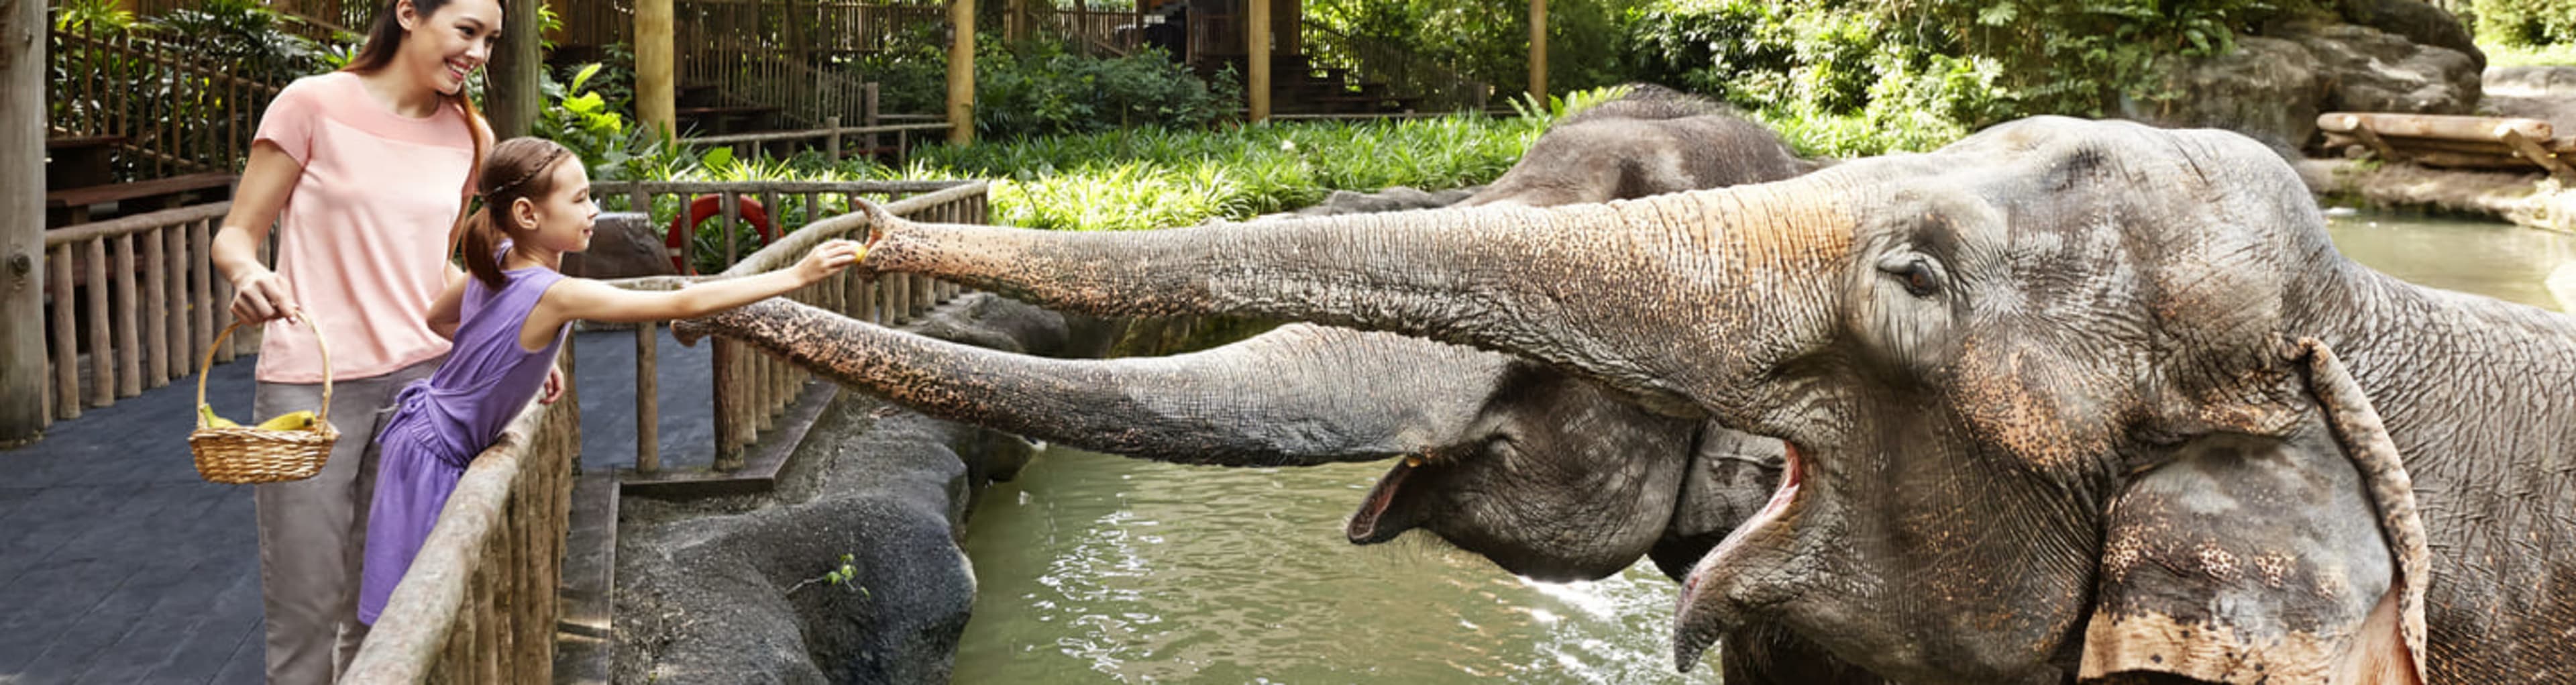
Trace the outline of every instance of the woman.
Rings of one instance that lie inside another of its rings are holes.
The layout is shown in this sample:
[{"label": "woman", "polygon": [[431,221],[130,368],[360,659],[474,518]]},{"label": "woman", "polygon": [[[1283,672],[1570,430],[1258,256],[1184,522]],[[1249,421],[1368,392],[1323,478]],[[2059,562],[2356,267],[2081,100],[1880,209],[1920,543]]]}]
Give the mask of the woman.
[{"label": "woman", "polygon": [[[361,51],[342,71],[300,79],[281,91],[264,114],[229,214],[213,243],[212,258],[237,292],[229,306],[236,317],[269,323],[259,357],[253,412],[258,418],[318,406],[324,361],[310,333],[290,322],[307,314],[328,340],[334,385],[329,414],[341,435],[320,475],[303,481],[258,485],[255,492],[266,619],[267,674],[271,683],[326,683],[345,670],[366,632],[355,611],[364,533],[376,466],[375,439],[399,389],[435,370],[449,343],[426,324],[432,302],[459,271],[447,262],[463,205],[491,136],[464,90],[466,77],[484,64],[503,26],[499,0],[389,0],[376,17]],[[280,233],[276,270],[262,266],[257,251],[274,221]],[[560,381],[550,376],[546,394],[551,401]]]}]

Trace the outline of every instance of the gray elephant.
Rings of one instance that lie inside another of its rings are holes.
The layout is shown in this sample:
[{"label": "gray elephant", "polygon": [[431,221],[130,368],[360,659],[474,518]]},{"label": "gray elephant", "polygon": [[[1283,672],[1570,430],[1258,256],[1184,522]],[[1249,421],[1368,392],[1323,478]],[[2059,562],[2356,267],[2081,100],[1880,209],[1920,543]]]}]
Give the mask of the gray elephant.
[{"label": "gray elephant", "polygon": [[[1376,544],[1420,528],[1520,575],[1557,580],[1608,577],[1647,555],[1675,579],[1766,500],[1784,463],[1781,443],[1647,410],[1619,392],[1530,361],[1416,338],[1293,323],[1239,343],[1176,357],[1098,361],[1031,358],[907,335],[779,300],[679,325],[682,336],[721,333],[762,345],[828,376],[933,415],[1099,451],[1168,462],[1236,466],[1306,465],[1401,458],[1361,502],[1345,533],[1356,544]],[[1517,166],[1465,203],[1543,205],[1612,199],[1786,178],[1813,166],[1794,157],[1774,134],[1705,101],[1641,85],[1623,97],[1561,121],[1538,140]],[[1724,664],[1731,683],[1879,683],[1781,632],[1747,633]],[[1655,142],[1651,152],[1601,142],[1622,137]],[[1646,164],[1618,158],[1633,152],[1662,160]]]},{"label": "gray elephant", "polygon": [[1883,677],[1910,682],[2563,682],[2576,663],[2576,437],[2576,321],[2549,311],[2405,284],[2340,256],[2296,174],[2259,144],[2235,134],[2045,117],[1996,126],[1935,153],[1859,160],[1788,181],[1600,204],[1441,210],[1120,234],[1068,233],[906,222],[871,207],[873,237],[863,271],[927,273],[1054,307],[1107,315],[1251,314],[1406,334],[1505,352],[1619,388],[1664,413],[1703,417],[1790,444],[1786,472],[1767,506],[1701,559],[1686,579],[1674,640],[1683,669],[1729,628],[1776,626]]}]

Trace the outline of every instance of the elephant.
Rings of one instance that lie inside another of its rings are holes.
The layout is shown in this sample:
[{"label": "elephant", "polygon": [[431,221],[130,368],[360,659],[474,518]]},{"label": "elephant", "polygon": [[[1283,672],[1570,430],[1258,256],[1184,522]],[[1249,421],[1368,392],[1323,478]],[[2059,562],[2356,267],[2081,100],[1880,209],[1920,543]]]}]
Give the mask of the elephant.
[{"label": "elephant", "polygon": [[1999,124],[1933,152],[1854,160],[1788,180],[1593,204],[1478,207],[1111,234],[907,222],[871,205],[863,273],[924,273],[1057,309],[1114,316],[1247,315],[1393,333],[1505,353],[1619,390],[1659,414],[1708,420],[1786,444],[1785,468],[1768,502],[1688,571],[1673,622],[1676,666],[1688,671],[1709,645],[1734,631],[1778,629],[1881,677],[1904,682],[2557,682],[2576,664],[2576,409],[2556,393],[2576,384],[2576,321],[2552,311],[2406,284],[2341,256],[2296,173],[2259,143],[2226,131],[2157,129],[2129,122],[2037,117]]},{"label": "elephant", "polygon": [[[1344,531],[1354,544],[1379,544],[1419,528],[1519,575],[1548,580],[1594,579],[1616,574],[1645,556],[1674,579],[1765,502],[1784,464],[1782,443],[1695,420],[1658,414],[1615,390],[1528,360],[1410,337],[1293,322],[1236,344],[1167,358],[1064,360],[1027,357],[905,334],[779,299],[674,325],[684,340],[718,333],[757,344],[828,377],[935,416],[1098,451],[1166,462],[1231,466],[1289,466],[1401,458],[1365,497]],[[1624,96],[1559,121],[1500,179],[1460,204],[1537,206],[1616,199],[1787,178],[1815,167],[1795,157],[1775,134],[1704,100],[1636,84]],[[1747,632],[1724,665],[1729,683],[1881,683],[1782,633]],[[1654,140],[1652,150],[1603,141]]]}]

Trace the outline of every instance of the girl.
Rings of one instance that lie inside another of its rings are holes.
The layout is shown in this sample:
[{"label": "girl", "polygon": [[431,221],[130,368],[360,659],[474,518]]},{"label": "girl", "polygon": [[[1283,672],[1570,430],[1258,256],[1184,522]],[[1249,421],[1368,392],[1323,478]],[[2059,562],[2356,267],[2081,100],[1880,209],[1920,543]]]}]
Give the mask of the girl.
[{"label": "girl", "polygon": [[[473,173],[491,139],[464,90],[465,78],[484,64],[503,27],[501,3],[495,0],[382,0],[363,47],[345,70],[298,80],[280,92],[263,114],[231,208],[212,244],[212,261],[236,290],[229,309],[242,320],[272,322],[260,350],[253,410],[256,418],[318,408],[323,361],[310,334],[273,322],[311,311],[332,348],[336,379],[330,415],[342,437],[317,476],[302,481],[260,485],[254,490],[264,602],[267,676],[271,683],[300,684],[333,682],[354,655],[366,628],[354,620],[361,542],[377,455],[371,446],[398,388],[433,371],[449,345],[423,322],[453,269],[446,261]],[[257,255],[273,224],[278,232],[276,269],[264,266]]]},{"label": "girl", "polygon": [[[859,260],[859,244],[844,240],[825,241],[793,268],[662,292],[631,291],[558,273],[561,255],[587,248],[596,214],[584,165],[563,146],[539,138],[516,138],[497,145],[480,173],[482,209],[466,219],[464,254],[471,277],[450,284],[429,313],[430,326],[454,338],[454,351],[431,378],[404,387],[380,440],[382,455],[367,531],[359,620],[372,625],[425,539],[467,463],[494,442],[508,422],[527,404],[547,375],[571,321],[641,322],[695,317],[778,295],[837,273]],[[509,239],[496,251],[496,238]]]}]

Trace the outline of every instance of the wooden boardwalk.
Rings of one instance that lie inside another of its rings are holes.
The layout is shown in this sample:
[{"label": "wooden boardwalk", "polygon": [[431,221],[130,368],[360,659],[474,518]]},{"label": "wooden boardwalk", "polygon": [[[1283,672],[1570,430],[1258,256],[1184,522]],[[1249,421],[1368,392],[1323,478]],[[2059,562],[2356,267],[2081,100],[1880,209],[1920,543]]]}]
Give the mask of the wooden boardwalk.
[{"label": "wooden boardwalk", "polygon": [[[62,683],[259,683],[264,659],[255,525],[249,487],[208,484],[196,478],[183,438],[192,425],[193,383],[176,383],[54,425],[40,443],[0,453],[0,552],[0,684],[23,685]],[[634,448],[633,333],[610,331],[577,335],[576,385],[583,393],[584,469],[632,466]],[[660,347],[661,449],[666,468],[706,464],[712,457],[713,426],[704,388],[683,379],[707,379],[707,346],[680,347],[665,334]],[[250,407],[252,359],[216,367],[207,391],[210,404],[238,415]]]}]

